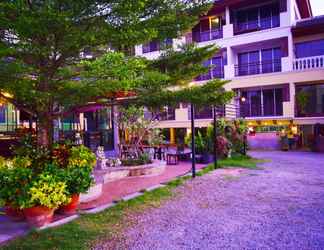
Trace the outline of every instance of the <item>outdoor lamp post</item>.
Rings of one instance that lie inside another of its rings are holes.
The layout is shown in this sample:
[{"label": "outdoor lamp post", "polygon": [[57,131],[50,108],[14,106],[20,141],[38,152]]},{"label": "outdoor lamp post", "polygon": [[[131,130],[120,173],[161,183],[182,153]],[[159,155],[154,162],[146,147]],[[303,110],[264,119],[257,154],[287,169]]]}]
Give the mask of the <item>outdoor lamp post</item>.
[{"label": "outdoor lamp post", "polygon": [[195,145],[195,125],[194,116],[195,112],[194,105],[192,104],[190,105],[191,111],[191,135],[192,159],[192,178],[195,178],[196,176],[196,162]]},{"label": "outdoor lamp post", "polygon": [[[243,154],[246,155],[247,148],[247,144],[246,131],[244,131],[243,138]],[[241,104],[243,105],[247,104],[246,103],[246,97],[243,96],[239,99],[241,100]],[[242,117],[244,120],[245,118],[245,111],[243,108]],[[244,107],[246,106],[242,106]]]},{"label": "outdoor lamp post", "polygon": [[214,122],[213,120],[214,124],[213,130],[214,140],[214,149],[213,147],[214,153],[214,166],[215,170],[217,167],[217,163],[218,165],[217,160],[217,123],[216,125],[217,120],[216,107],[215,105],[213,108],[213,116]]}]

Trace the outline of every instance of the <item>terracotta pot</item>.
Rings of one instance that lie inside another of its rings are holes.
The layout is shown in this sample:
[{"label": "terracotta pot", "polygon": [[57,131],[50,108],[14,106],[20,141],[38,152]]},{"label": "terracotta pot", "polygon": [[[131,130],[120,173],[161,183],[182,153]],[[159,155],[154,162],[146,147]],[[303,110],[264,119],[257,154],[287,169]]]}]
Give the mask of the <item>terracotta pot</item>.
[{"label": "terracotta pot", "polygon": [[49,208],[44,206],[34,206],[36,207],[27,208],[23,210],[24,212],[24,214],[29,225],[33,227],[41,227],[46,225],[52,222],[53,219],[54,209]]},{"label": "terracotta pot", "polygon": [[59,208],[58,213],[66,215],[71,215],[76,213],[76,209],[77,209],[79,203],[79,199],[80,195],[78,194],[73,194],[71,198],[71,200],[69,204],[62,206]]},{"label": "terracotta pot", "polygon": [[22,209],[14,208],[12,206],[8,205],[7,204],[4,208],[4,210],[6,214],[11,220],[16,221],[23,221],[25,218],[24,214]]}]

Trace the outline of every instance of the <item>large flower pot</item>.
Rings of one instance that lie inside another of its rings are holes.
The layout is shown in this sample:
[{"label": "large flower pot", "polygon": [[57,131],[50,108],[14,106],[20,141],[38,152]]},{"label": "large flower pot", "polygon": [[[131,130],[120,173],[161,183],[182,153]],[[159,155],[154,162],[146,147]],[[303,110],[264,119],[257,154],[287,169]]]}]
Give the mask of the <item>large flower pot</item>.
[{"label": "large flower pot", "polygon": [[77,209],[79,203],[79,199],[80,195],[79,194],[76,194],[72,195],[70,203],[66,205],[60,207],[58,211],[58,213],[66,215],[71,215],[76,213],[76,209]]},{"label": "large flower pot", "polygon": [[25,218],[23,211],[23,210],[16,208],[11,207],[13,206],[7,205],[4,208],[5,213],[11,220],[16,221],[23,221]]},{"label": "large flower pot", "polygon": [[24,214],[28,223],[31,227],[41,227],[46,225],[52,222],[53,219],[54,209],[49,208],[44,206],[37,206],[33,207],[24,209]]}]

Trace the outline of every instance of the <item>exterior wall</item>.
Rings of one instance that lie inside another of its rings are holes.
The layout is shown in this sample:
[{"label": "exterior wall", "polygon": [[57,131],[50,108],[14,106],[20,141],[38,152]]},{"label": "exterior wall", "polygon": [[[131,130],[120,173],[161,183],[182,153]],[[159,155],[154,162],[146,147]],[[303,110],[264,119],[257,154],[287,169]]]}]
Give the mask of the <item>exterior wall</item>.
[{"label": "exterior wall", "polygon": [[[223,27],[223,38],[215,40],[202,42],[198,43],[198,46],[203,46],[211,44],[215,44],[227,51],[227,65],[224,66],[224,78],[231,81],[224,87],[229,90],[252,87],[269,86],[273,86],[283,84],[289,84],[289,91],[290,97],[289,101],[283,103],[283,116],[277,117],[251,117],[250,120],[264,120],[268,119],[289,120],[294,120],[295,123],[300,125],[305,124],[314,124],[320,122],[324,122],[324,118],[295,118],[295,109],[296,105],[295,100],[295,85],[299,83],[317,83],[324,82],[324,67],[316,69],[309,69],[300,71],[293,68],[295,58],[294,49],[294,44],[300,42],[320,39],[324,38],[324,34],[318,34],[309,36],[294,38],[291,29],[301,17],[301,15],[296,0],[287,0],[287,6],[286,11],[280,13],[280,26],[274,28],[247,33],[234,35],[234,25],[230,22],[231,14],[231,7],[225,7],[225,13],[219,13],[220,16],[225,16],[226,23]],[[235,66],[238,62],[238,52],[246,50],[250,50],[256,47],[262,47],[282,43],[285,51],[281,61],[281,72],[235,77]],[[176,121],[166,121],[160,122],[159,127],[164,128],[172,127],[179,128],[190,128],[190,122],[188,119],[188,109],[176,109]],[[160,52],[142,54],[141,46],[138,46],[136,50],[138,54],[150,59],[156,58]],[[196,120],[197,127],[201,127],[206,126],[212,122],[211,118],[204,120]],[[173,44],[176,48],[178,44],[186,42],[185,38],[175,39]],[[202,84],[205,82],[198,82],[195,84]]]}]

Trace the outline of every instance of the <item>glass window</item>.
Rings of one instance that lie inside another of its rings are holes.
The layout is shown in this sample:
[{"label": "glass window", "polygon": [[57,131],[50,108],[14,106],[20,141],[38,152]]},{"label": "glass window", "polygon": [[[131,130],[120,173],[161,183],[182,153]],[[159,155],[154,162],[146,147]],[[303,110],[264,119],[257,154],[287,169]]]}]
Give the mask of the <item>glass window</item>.
[{"label": "glass window", "polygon": [[262,72],[264,73],[268,73],[273,72],[273,67],[272,63],[273,55],[273,50],[271,49],[266,49],[261,51],[262,65]]},{"label": "glass window", "polygon": [[261,90],[257,90],[259,91],[250,91],[249,93],[250,105],[251,115],[252,117],[256,117],[261,116]]},{"label": "glass window", "polygon": [[248,53],[242,53],[238,55],[238,65],[239,69],[238,71],[240,72],[238,72],[240,76],[248,75],[248,71],[249,55]]},{"label": "glass window", "polygon": [[0,107],[0,123],[5,123],[6,121],[6,111],[7,107],[3,105],[1,106]]},{"label": "glass window", "polygon": [[274,91],[273,89],[269,89],[267,90],[263,90],[263,100],[264,116],[271,116],[275,115],[274,104],[275,106]]},{"label": "glass window", "polygon": [[213,58],[212,59],[212,67],[213,65],[212,74],[213,78],[222,78],[224,77],[223,72],[223,62],[222,57],[215,57]]},{"label": "glass window", "polygon": [[247,13],[248,17],[248,27],[246,28],[251,29],[257,29],[259,25],[258,26],[258,21],[259,9],[257,8],[249,10],[248,11]]},{"label": "glass window", "polygon": [[260,58],[259,51],[252,51],[254,52],[249,52],[249,74],[259,74],[260,62]]},{"label": "glass window", "polygon": [[236,21],[235,24],[235,32],[240,32],[267,29],[281,26],[280,25],[279,4],[272,4],[270,5],[264,5],[259,7],[246,10],[242,10],[237,12],[235,16]]},{"label": "glass window", "polygon": [[282,88],[277,88],[279,89],[275,89],[275,106],[276,110],[275,115],[277,116],[281,116],[283,115],[283,111],[284,91],[285,87],[284,89]]},{"label": "glass window", "polygon": [[322,40],[310,41],[296,44],[295,47],[296,58],[300,58],[317,56],[324,55],[324,39]]},{"label": "glass window", "polygon": [[200,21],[200,24],[201,32],[209,31],[210,29],[210,22],[208,18],[206,19],[204,19]]},{"label": "glass window", "polygon": [[245,102],[240,101],[240,110],[241,116],[246,117],[274,116],[283,116],[283,89],[285,88],[279,87],[281,88],[269,89],[258,89],[254,90],[242,91],[241,96],[246,98]]},{"label": "glass window", "polygon": [[[315,84],[313,85],[309,85],[301,86],[296,88],[296,99],[297,111],[297,115],[301,117],[307,116],[308,117],[313,117],[324,116],[324,84]],[[298,95],[303,96],[303,104],[298,103]]]},{"label": "glass window", "polygon": [[221,22],[220,18],[218,17],[212,17],[211,16],[210,21],[211,30],[216,30],[220,28]]},{"label": "glass window", "polygon": [[269,8],[261,8],[260,13],[260,25],[262,29],[266,29],[271,28],[271,9]]}]

